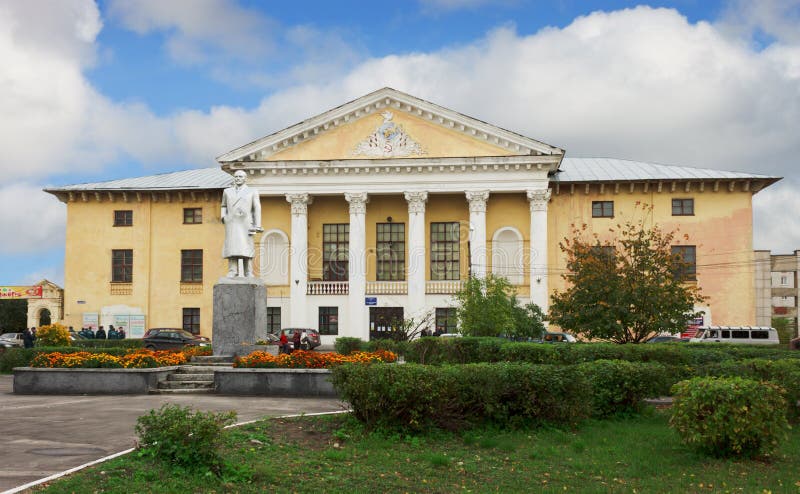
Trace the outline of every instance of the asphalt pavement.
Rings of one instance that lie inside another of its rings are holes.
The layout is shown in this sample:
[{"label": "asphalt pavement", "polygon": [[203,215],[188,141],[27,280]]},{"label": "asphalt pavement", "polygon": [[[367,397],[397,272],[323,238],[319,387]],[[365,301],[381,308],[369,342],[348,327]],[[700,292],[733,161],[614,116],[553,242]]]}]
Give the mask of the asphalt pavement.
[{"label": "asphalt pavement", "polygon": [[206,411],[236,410],[239,422],[284,415],[341,411],[345,407],[338,399],[244,397],[208,395],[128,395],[98,396],[78,395],[45,396],[17,395],[12,393],[13,375],[0,375],[0,483],[0,493],[133,447],[135,438],[134,428],[137,418],[150,410],[171,403]]}]

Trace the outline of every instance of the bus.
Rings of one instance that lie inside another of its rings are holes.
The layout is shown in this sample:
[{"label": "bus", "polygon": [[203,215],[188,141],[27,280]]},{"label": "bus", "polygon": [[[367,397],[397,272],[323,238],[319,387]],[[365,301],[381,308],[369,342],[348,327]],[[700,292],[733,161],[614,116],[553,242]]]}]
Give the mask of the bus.
[{"label": "bus", "polygon": [[727,343],[756,344],[779,344],[779,337],[776,329],[771,327],[741,326],[708,326],[698,328],[696,336],[690,339],[690,342],[697,343],[708,343],[712,342]]}]

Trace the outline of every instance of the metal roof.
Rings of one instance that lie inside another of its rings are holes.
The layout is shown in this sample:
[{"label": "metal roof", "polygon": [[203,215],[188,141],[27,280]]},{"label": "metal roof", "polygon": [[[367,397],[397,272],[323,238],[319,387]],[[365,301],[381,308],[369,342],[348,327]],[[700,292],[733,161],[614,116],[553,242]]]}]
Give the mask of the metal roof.
[{"label": "metal roof", "polygon": [[204,168],[132,178],[121,179],[102,182],[78,184],[47,188],[46,192],[97,191],[151,190],[218,189],[224,188],[232,184],[234,177],[215,166],[214,168]]},{"label": "metal roof", "polygon": [[773,182],[781,179],[777,177],[739,172],[677,166],[610,158],[566,158],[562,160],[559,170],[551,179],[556,182],[607,182],[663,180],[726,180],[759,179]]},{"label": "metal roof", "polygon": [[[729,171],[666,165],[628,160],[604,158],[564,158],[559,169],[550,179],[554,182],[564,183],[577,182],[609,182],[632,181],[682,180],[765,180],[771,183],[778,181],[780,177]],[[152,190],[223,189],[232,183],[232,176],[219,168],[202,168],[169,173],[101,182],[78,184],[47,188],[46,192]]]}]

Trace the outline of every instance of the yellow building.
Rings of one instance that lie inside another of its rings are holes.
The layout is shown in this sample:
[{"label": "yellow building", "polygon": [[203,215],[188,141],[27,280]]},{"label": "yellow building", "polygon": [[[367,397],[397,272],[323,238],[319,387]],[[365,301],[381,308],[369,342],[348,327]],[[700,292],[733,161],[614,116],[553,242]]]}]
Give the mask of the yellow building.
[{"label": "yellow building", "polygon": [[524,303],[531,300],[546,309],[550,292],[564,286],[565,259],[557,244],[578,224],[600,233],[638,213],[637,202],[655,206],[650,220],[668,230],[680,228],[679,250],[695,264],[696,282],[707,296],[706,324],[755,324],[755,298],[752,238],[752,195],[779,178],[751,174],[609,159],[564,158],[565,151],[386,87],[218,157],[221,167],[46,189],[67,204],[64,311],[65,323],[79,328],[89,322],[127,326],[129,336],[139,336],[145,327],[182,327],[211,335],[212,287],[228,268],[221,256],[224,233],[220,218],[221,190],[231,184],[233,171],[246,170],[249,186],[259,191],[264,232],[257,240],[257,273],[266,283],[269,327],[318,327],[326,344],[338,336],[379,337],[388,319],[417,317],[434,311],[437,327],[453,330],[453,295],[470,274],[496,273],[510,279]]}]

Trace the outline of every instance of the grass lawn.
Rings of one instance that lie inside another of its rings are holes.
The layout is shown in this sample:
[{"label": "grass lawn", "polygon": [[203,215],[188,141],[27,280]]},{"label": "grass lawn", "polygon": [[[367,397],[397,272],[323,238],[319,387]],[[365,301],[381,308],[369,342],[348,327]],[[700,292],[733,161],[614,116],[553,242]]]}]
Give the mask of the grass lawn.
[{"label": "grass lawn", "polygon": [[793,430],[779,451],[771,457],[735,461],[704,458],[682,446],[676,434],[667,427],[668,414],[660,410],[648,415],[625,420],[588,422],[576,430],[541,429],[510,432],[478,430],[457,434],[438,433],[422,436],[406,436],[398,434],[367,434],[347,415],[268,420],[229,430],[224,454],[226,465],[222,479],[210,473],[176,470],[133,453],[55,482],[41,491],[49,493],[91,493],[284,492],[373,493],[414,492],[439,493],[470,492],[508,492],[661,493],[720,492],[764,493],[800,492],[800,474],[796,461],[800,454],[800,432]]}]

